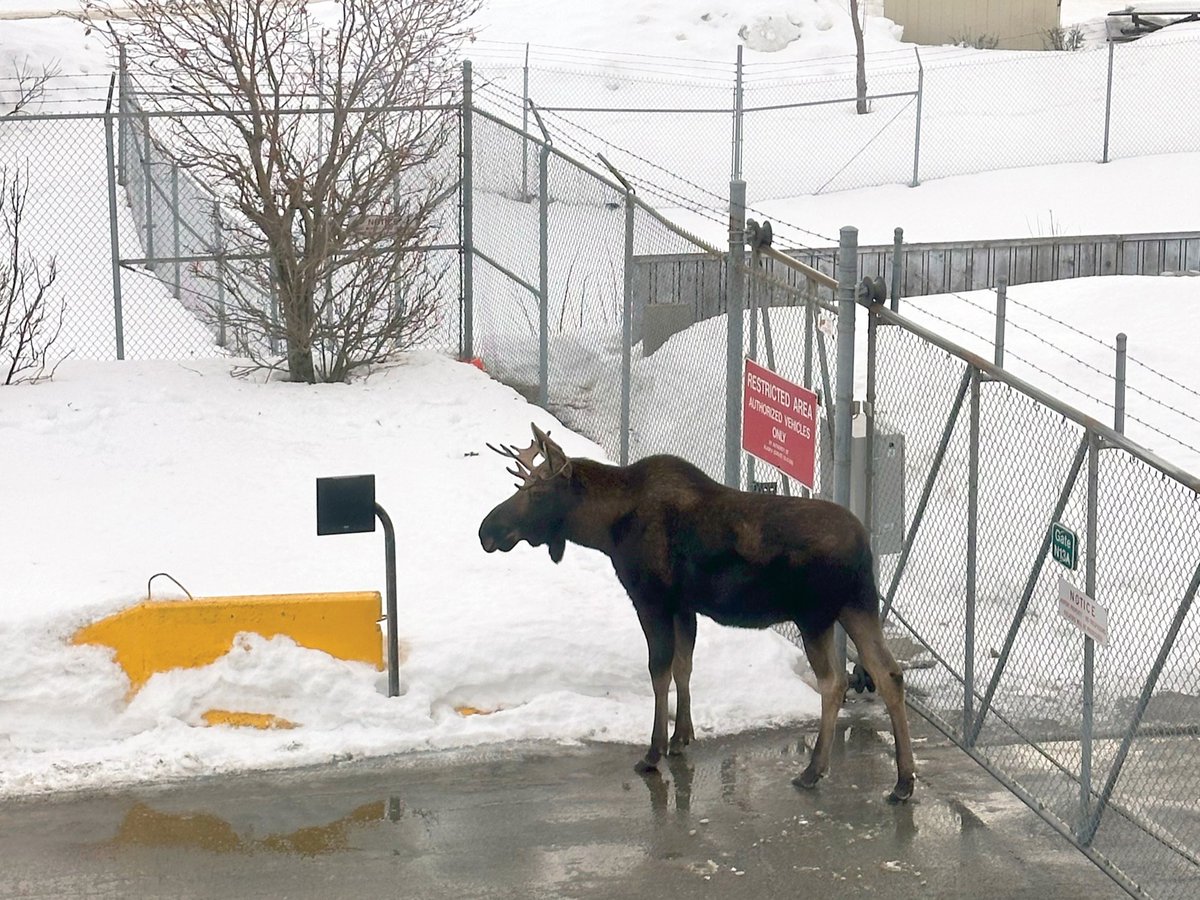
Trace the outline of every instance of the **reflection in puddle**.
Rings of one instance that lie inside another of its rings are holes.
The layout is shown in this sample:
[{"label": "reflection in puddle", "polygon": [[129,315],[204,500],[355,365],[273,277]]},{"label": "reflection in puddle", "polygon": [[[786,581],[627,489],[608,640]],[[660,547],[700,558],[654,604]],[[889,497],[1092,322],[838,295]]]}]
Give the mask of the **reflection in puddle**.
[{"label": "reflection in puddle", "polygon": [[268,834],[260,838],[241,836],[228,821],[209,813],[170,813],[160,811],[140,802],[130,808],[112,841],[114,845],[128,847],[172,847],[196,849],[219,853],[275,852],[295,855],[312,856],[343,851],[349,847],[349,835],[353,829],[373,824],[386,819],[394,822],[402,814],[403,806],[397,798],[362,805],[340,819],[323,825],[304,827],[285,833]]}]

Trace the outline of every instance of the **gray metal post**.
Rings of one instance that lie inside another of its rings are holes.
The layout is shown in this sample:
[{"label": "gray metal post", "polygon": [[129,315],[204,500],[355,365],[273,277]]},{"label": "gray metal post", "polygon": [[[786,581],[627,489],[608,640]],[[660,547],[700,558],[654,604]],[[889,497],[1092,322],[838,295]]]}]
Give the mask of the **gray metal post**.
[{"label": "gray metal post", "polygon": [[1110,41],[1107,74],[1106,100],[1105,111],[1104,137],[1102,163],[1109,163],[1110,135],[1115,51],[1116,42]]},{"label": "gray metal post", "polygon": [[119,45],[118,70],[119,74],[118,87],[118,108],[119,112],[118,125],[118,174],[117,179],[119,185],[125,186],[127,182],[127,157],[128,125],[126,115],[128,111],[128,89],[129,85],[127,51],[123,41]]},{"label": "gray metal post", "polygon": [[145,204],[146,238],[145,246],[147,259],[151,261],[151,267],[155,256],[154,221],[154,213],[153,209],[154,201],[153,172],[151,158],[151,139],[149,118],[143,115],[143,156]]},{"label": "gray metal post", "polygon": [[273,356],[278,354],[279,314],[278,275],[276,261],[273,257],[269,262],[268,266],[271,330],[269,341],[270,351]]},{"label": "gray metal post", "polygon": [[997,283],[997,289],[994,352],[994,362],[997,367],[1003,367],[1004,363],[1005,330],[1006,320],[1007,278],[999,277]]},{"label": "gray metal post", "polygon": [[172,236],[174,261],[173,270],[173,279],[174,297],[179,300],[181,287],[181,220],[179,204],[179,168],[177,163],[172,163],[171,171]]},{"label": "gray metal post", "polygon": [[525,46],[525,51],[523,71],[522,122],[522,192],[521,196],[523,200],[529,197],[528,182],[528,143],[529,91],[529,46],[528,41]]},{"label": "gray metal post", "polygon": [[919,173],[923,96],[924,71],[918,48],[914,48],[918,66],[918,82],[915,135],[913,176],[911,186],[916,186],[920,184]]},{"label": "gray metal post", "polygon": [[736,50],[735,91],[733,117],[733,155],[731,171],[731,178],[737,180],[742,178],[743,150],[744,99],[743,64],[743,46],[739,44]]},{"label": "gray metal post", "polygon": [[890,301],[890,307],[893,312],[899,312],[899,306],[902,288],[903,231],[902,227],[896,227],[894,233],[893,260]]},{"label": "gray metal post", "polygon": [[744,280],[746,183],[736,178],[730,181],[729,244],[726,272],[727,306],[726,442],[725,447],[725,482],[728,487],[741,488],[741,415],[744,327]]},{"label": "gray metal post", "polygon": [[114,330],[117,360],[124,360],[123,318],[119,236],[117,221],[117,192],[116,167],[112,105],[113,81],[110,80],[109,97],[105,117],[106,153],[110,226],[110,248],[113,290],[114,316]]},{"label": "gray metal post", "polygon": [[227,344],[227,316],[225,306],[225,286],[224,282],[225,272],[222,264],[223,246],[223,228],[219,204],[214,201],[213,210],[213,236],[214,244],[213,251],[217,258],[216,298],[217,302],[217,320],[218,328],[217,345],[224,348]]},{"label": "gray metal post", "polygon": [[635,205],[633,192],[630,188],[626,193],[623,297],[622,334],[621,406],[620,415],[620,465],[627,465],[630,461],[629,444],[631,421],[631,388],[632,336],[634,245],[635,223]]},{"label": "gray metal post", "polygon": [[548,259],[548,163],[550,152],[549,143],[545,143],[541,146],[539,158],[539,368],[538,405],[545,407],[548,401],[548,374],[549,284]]},{"label": "gray metal post", "polygon": [[473,260],[474,256],[473,233],[473,153],[472,70],[470,60],[465,60],[462,67],[463,89],[461,136],[462,143],[460,200],[462,212],[460,226],[462,292],[460,346],[460,358],[469,360],[474,357],[473,342]]},{"label": "gray metal post", "polygon": [[376,503],[374,507],[375,515],[383,526],[385,542],[386,596],[388,677],[388,697],[395,697],[399,695],[399,666],[397,604],[396,546],[395,533],[392,521],[382,506]]},{"label": "gray metal post", "polygon": [[[1088,833],[1091,816],[1094,691],[1094,640],[1085,635],[1082,681],[1080,790],[1080,816],[1076,832],[1082,843],[1089,839]],[[1089,431],[1087,486],[1085,592],[1090,597],[1095,598],[1097,566],[1097,539],[1100,438],[1093,432]]]},{"label": "gray metal post", "polygon": [[838,286],[836,290],[838,313],[836,396],[834,410],[834,503],[850,508],[850,499],[855,332],[858,230],[851,226],[841,228],[837,268]]},{"label": "gray metal post", "polygon": [[[840,229],[836,297],[838,310],[837,361],[836,394],[834,411],[834,502],[849,509],[851,505],[851,469],[852,447],[856,300],[858,269],[858,230],[850,225]],[[839,624],[835,630],[835,645],[840,671],[845,669],[847,635]]]},{"label": "gray metal post", "polygon": [[980,453],[980,405],[981,383],[980,370],[971,367],[969,420],[967,523],[966,534],[966,565],[964,639],[964,682],[962,732],[964,740],[971,735],[974,710],[975,615],[976,611],[978,558],[977,554],[978,536],[979,457]]},{"label": "gray metal post", "polygon": [[1124,433],[1126,401],[1126,377],[1127,337],[1126,333],[1119,333],[1116,337],[1115,401],[1114,406],[1114,430],[1120,433]]}]

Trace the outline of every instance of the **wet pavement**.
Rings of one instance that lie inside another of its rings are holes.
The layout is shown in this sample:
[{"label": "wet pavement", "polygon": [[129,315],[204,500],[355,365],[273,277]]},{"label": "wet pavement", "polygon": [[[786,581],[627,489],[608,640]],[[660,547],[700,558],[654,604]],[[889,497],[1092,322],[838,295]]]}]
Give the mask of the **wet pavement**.
[{"label": "wet pavement", "polygon": [[813,793],[796,790],[789,780],[803,768],[813,727],[700,741],[656,778],[643,779],[631,770],[642,749],[623,745],[503,747],[469,754],[431,754],[273,775],[212,779],[105,795],[0,803],[0,898],[338,898],[342,897],[483,898],[820,897],[945,898],[1125,898],[1118,886],[918,717],[912,717],[919,776],[915,800],[896,807],[884,802],[895,775],[882,704],[858,701],[841,720],[831,773]]}]

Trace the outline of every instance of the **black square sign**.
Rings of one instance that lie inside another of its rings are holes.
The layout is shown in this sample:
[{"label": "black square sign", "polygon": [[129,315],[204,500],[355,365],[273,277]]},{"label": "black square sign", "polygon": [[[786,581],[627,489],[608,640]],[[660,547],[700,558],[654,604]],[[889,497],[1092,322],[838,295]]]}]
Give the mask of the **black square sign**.
[{"label": "black square sign", "polygon": [[316,479],[317,535],[375,532],[375,475],[363,475],[320,478]]}]

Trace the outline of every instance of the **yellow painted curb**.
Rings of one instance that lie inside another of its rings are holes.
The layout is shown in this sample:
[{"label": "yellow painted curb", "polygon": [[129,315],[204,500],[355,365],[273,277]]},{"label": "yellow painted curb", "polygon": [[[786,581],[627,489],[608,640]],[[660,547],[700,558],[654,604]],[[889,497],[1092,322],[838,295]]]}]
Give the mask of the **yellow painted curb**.
[{"label": "yellow painted curb", "polygon": [[477,716],[486,716],[492,714],[498,710],[491,710],[483,709],[471,706],[458,706],[454,709],[459,715],[464,717]]},{"label": "yellow painted curb", "polygon": [[292,729],[297,727],[296,723],[272,714],[262,713],[238,712],[215,709],[211,709],[201,715],[206,725],[213,726],[225,725],[235,727],[254,727],[260,729]]},{"label": "yellow painted curb", "polygon": [[73,637],[73,643],[109,645],[131,681],[131,693],[136,691],[154,674],[172,669],[205,666],[229,652],[238,633],[251,631],[268,638],[285,634],[301,646],[323,651],[341,659],[370,663],[378,670],[383,669],[383,643],[379,626],[381,600],[379,592],[344,592],[340,593],[238,596],[141,603],[80,629]]}]

